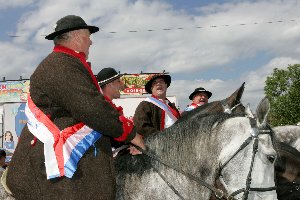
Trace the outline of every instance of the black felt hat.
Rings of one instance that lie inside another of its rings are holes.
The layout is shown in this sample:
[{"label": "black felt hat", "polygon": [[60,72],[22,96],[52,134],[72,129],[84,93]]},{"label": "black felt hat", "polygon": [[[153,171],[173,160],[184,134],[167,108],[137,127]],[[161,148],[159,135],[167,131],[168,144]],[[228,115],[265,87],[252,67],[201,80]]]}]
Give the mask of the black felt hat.
[{"label": "black felt hat", "polygon": [[115,70],[116,69],[110,68],[103,68],[97,75],[97,79],[100,86],[102,86],[111,82],[121,77],[122,75]]},{"label": "black felt hat", "polygon": [[86,23],[81,17],[74,15],[68,15],[60,19],[56,22],[55,31],[52,33],[46,36],[45,39],[52,40],[57,36],[70,31],[81,29],[89,29],[89,30],[91,34],[96,32],[99,31],[99,28],[95,26],[91,26],[86,24]]},{"label": "black felt hat", "polygon": [[146,92],[149,92],[147,93],[152,94],[151,88],[152,86],[153,81],[158,78],[160,78],[164,79],[164,80],[167,85],[167,87],[169,87],[171,82],[171,76],[166,74],[160,74],[152,76],[152,78],[145,84],[145,88]]},{"label": "black felt hat", "polygon": [[206,90],[202,87],[198,87],[200,88],[196,88],[193,93],[190,94],[189,97],[190,100],[193,100],[193,96],[198,93],[203,92],[207,94],[208,98],[209,99],[212,95],[212,93],[211,92]]}]

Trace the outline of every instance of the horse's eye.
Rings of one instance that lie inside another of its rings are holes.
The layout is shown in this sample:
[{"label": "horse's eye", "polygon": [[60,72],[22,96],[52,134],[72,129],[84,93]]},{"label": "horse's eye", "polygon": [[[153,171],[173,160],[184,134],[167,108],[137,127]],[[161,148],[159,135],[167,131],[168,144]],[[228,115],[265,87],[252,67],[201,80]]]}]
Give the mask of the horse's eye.
[{"label": "horse's eye", "polygon": [[268,154],[267,159],[272,163],[275,161],[276,157],[275,155],[269,155]]}]

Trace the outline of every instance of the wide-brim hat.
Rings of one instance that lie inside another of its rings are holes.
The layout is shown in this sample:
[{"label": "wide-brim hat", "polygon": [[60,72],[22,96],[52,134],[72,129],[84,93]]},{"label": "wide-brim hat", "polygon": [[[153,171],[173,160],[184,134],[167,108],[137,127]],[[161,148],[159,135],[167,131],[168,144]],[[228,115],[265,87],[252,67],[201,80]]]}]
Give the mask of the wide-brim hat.
[{"label": "wide-brim hat", "polygon": [[212,95],[212,93],[211,92],[206,90],[202,87],[198,87],[200,88],[197,88],[193,91],[195,92],[193,92],[189,95],[189,99],[192,100],[193,100],[193,96],[198,93],[203,92],[207,94],[208,98],[209,99]]},{"label": "wide-brim hat", "polygon": [[97,79],[100,86],[102,86],[111,82],[121,77],[122,75],[119,73],[113,68],[103,68],[97,75]]},{"label": "wide-brim hat", "polygon": [[167,85],[167,87],[169,87],[171,82],[171,76],[166,74],[160,74],[152,76],[150,80],[145,84],[145,88],[146,92],[149,92],[147,93],[152,94],[151,88],[152,86],[153,81],[158,78],[160,78],[164,79],[164,80]]},{"label": "wide-brim hat", "polygon": [[81,29],[89,29],[89,30],[91,34],[96,32],[99,31],[99,28],[95,26],[91,26],[86,24],[86,23],[81,17],[74,15],[68,15],[60,19],[56,22],[55,31],[52,33],[46,36],[45,39],[52,40],[57,36],[70,31]]}]

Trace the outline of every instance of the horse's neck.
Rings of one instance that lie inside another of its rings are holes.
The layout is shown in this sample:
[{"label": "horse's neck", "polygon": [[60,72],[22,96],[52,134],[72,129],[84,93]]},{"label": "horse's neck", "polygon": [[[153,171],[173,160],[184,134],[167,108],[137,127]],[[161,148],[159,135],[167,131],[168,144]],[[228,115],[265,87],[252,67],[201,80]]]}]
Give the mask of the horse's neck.
[{"label": "horse's neck", "polygon": [[273,128],[273,130],[275,134],[276,139],[281,142],[285,143],[295,148],[300,152],[300,126],[295,126],[290,125],[286,126],[280,126]]},{"label": "horse's neck", "polygon": [[[202,178],[210,177],[214,177],[216,169],[214,170],[218,164],[218,156],[221,150],[217,145],[221,142],[217,132],[207,132],[209,130],[203,131],[203,127],[198,124],[194,123],[188,124],[176,124],[153,137],[146,140],[146,144],[157,157],[167,163],[172,165],[177,168],[187,170],[191,173],[195,173],[204,174]],[[213,169],[207,174],[207,169]],[[196,132],[190,132],[189,129],[190,129]]]}]

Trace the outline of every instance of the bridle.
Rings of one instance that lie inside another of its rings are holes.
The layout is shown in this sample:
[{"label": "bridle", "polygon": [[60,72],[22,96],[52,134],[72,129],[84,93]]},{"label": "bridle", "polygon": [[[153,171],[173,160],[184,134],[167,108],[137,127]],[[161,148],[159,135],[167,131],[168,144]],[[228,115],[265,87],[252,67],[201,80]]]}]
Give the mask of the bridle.
[{"label": "bridle", "polygon": [[[165,165],[165,166],[174,170],[184,175],[190,179],[196,182],[212,191],[217,199],[226,200],[236,200],[235,196],[243,192],[243,200],[247,199],[250,191],[254,191],[263,192],[269,191],[276,190],[276,187],[258,188],[250,188],[251,182],[251,178],[254,162],[255,156],[258,150],[258,136],[262,134],[270,134],[274,147],[273,136],[273,131],[268,125],[266,130],[265,127],[259,128],[256,126],[256,122],[254,118],[249,118],[251,126],[250,136],[246,139],[236,152],[225,162],[219,167],[217,175],[222,178],[222,171],[231,160],[242,150],[251,143],[252,139],[254,141],[253,144],[252,157],[250,167],[245,184],[245,188],[242,188],[228,195],[225,190],[220,189],[193,175],[167,163],[163,161],[153,154],[148,151],[144,150],[137,146],[133,145],[144,154],[161,164]],[[159,171],[159,170],[152,165],[152,167],[158,174],[167,184],[180,199],[184,199],[182,196],[175,188]]]},{"label": "bridle", "polygon": [[225,98],[224,100],[220,101],[221,104],[223,108],[223,112],[228,114],[232,114],[232,113],[238,106],[242,106],[242,104],[240,102],[235,105],[231,108],[230,107]]},{"label": "bridle", "polygon": [[[242,150],[250,144],[253,139],[253,145],[251,162],[245,185],[245,188],[240,188],[242,189],[237,190],[229,195],[227,196],[230,197],[234,197],[239,194],[243,192],[244,193],[242,197],[243,200],[247,200],[250,191],[264,192],[269,191],[276,190],[276,187],[258,188],[252,188],[250,187],[252,179],[251,177],[253,169],[254,162],[255,156],[258,151],[258,139],[259,135],[265,134],[269,134],[271,138],[274,147],[273,130],[269,127],[268,126],[266,130],[264,127],[260,128],[258,128],[256,124],[256,120],[253,118],[249,118],[250,122],[251,128],[250,132],[251,136],[247,138],[234,154],[225,162],[219,167],[217,175],[220,179],[223,179],[222,171],[231,160]],[[216,195],[217,199],[221,197]],[[225,183],[225,181],[222,182]],[[231,198],[226,198],[229,199]]]}]

